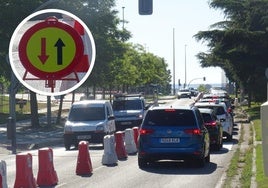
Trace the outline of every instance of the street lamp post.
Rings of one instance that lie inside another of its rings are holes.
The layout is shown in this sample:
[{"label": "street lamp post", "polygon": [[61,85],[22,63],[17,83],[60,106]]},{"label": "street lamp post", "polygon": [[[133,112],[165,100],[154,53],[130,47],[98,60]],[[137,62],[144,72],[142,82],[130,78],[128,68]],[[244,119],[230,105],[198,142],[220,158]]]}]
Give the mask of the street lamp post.
[{"label": "street lamp post", "polygon": [[185,78],[184,89],[186,87],[187,79],[187,73],[186,60],[186,49],[187,45],[185,45]]},{"label": "street lamp post", "polygon": [[189,88],[190,85],[192,81],[200,79],[203,79],[204,82],[206,79],[206,77],[201,77],[203,78],[195,78],[190,81],[187,86]]},{"label": "street lamp post", "polygon": [[175,85],[175,28],[173,28],[173,92],[174,96],[176,92]]},{"label": "street lamp post", "polygon": [[125,20],[124,15],[124,11],[125,7],[123,5],[122,10],[122,29],[124,30],[125,29],[124,26]]}]

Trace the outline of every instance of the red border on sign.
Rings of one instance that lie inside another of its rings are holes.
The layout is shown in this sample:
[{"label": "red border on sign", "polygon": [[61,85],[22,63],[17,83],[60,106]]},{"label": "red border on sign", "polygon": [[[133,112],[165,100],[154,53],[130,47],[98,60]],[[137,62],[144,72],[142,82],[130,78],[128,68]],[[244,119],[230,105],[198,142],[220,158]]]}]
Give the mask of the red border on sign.
[{"label": "red border on sign", "polygon": [[[77,65],[78,65],[82,58],[84,53],[84,45],[81,37],[77,31],[74,28],[67,24],[60,22],[56,19],[54,18],[52,21],[48,19],[45,21],[36,24],[26,31],[22,37],[19,44],[19,57],[21,61],[22,64],[26,70],[35,76],[41,79],[46,80],[59,80],[68,75],[72,73]],[[32,36],[34,34],[38,31],[45,28],[49,28],[51,27],[58,28],[63,30],[67,32],[67,33],[71,35],[75,43],[76,48],[76,52],[74,57],[71,63],[64,69],[59,71],[53,72],[46,72],[36,68],[37,67],[33,66],[29,59],[27,55],[27,45],[29,40]]]}]

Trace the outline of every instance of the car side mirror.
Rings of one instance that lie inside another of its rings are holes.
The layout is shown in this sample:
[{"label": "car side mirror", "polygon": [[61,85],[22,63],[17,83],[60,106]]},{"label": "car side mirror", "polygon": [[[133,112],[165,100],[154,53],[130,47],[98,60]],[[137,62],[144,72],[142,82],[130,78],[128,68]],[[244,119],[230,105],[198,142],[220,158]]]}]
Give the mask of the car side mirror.
[{"label": "car side mirror", "polygon": [[111,120],[115,120],[115,116],[111,115],[112,116],[108,116],[108,120],[110,121]]}]

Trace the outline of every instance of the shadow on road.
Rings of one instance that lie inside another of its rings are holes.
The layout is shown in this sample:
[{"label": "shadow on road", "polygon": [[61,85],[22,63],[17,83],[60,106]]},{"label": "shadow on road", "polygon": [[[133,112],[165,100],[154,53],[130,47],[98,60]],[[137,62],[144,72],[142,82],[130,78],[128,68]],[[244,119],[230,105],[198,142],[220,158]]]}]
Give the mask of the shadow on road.
[{"label": "shadow on road", "polygon": [[163,161],[159,162],[155,162],[142,169],[143,170],[147,172],[159,174],[174,175],[182,175],[180,174],[186,175],[184,174],[191,175],[200,175],[204,174],[204,175],[208,174],[212,174],[217,168],[217,164],[211,162],[206,164],[205,167],[201,168],[199,168],[193,165],[194,164],[185,163],[182,161]]}]

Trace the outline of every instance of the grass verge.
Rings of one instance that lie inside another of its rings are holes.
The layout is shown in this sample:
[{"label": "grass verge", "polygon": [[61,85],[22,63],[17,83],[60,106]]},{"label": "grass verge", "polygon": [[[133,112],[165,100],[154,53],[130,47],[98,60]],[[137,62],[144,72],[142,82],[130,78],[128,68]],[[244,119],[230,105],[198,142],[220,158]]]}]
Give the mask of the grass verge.
[{"label": "grass verge", "polygon": [[257,103],[253,103],[251,108],[245,108],[246,113],[250,116],[250,118],[254,125],[255,135],[255,140],[257,144],[255,145],[256,153],[256,160],[254,161],[256,165],[256,179],[257,187],[260,188],[268,188],[268,177],[265,176],[264,171],[263,157],[262,146],[262,142],[261,144],[262,138],[262,129],[260,115],[260,105],[262,104]]}]

